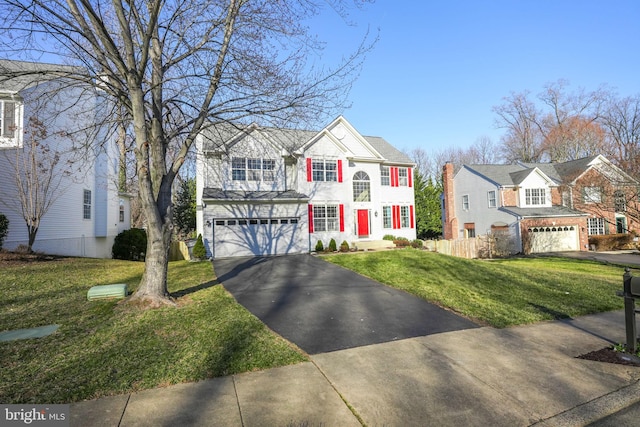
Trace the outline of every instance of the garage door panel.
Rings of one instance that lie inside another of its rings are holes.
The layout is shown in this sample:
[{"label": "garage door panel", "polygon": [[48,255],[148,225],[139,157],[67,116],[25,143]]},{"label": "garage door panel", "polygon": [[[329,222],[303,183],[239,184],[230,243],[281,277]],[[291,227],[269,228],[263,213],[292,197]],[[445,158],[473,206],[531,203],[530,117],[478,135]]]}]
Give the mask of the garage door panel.
[{"label": "garage door panel", "polygon": [[281,223],[281,219],[270,219],[263,223],[258,222],[254,224],[247,222],[242,224],[238,221],[232,225],[216,224],[214,231],[214,257],[219,258],[237,256],[258,256],[308,252],[308,240],[302,231],[302,226],[298,223],[291,224],[288,218],[286,224]]},{"label": "garage door panel", "polygon": [[554,252],[579,250],[578,226],[565,226],[557,227],[533,227],[528,229],[531,245],[531,253],[535,253]]}]

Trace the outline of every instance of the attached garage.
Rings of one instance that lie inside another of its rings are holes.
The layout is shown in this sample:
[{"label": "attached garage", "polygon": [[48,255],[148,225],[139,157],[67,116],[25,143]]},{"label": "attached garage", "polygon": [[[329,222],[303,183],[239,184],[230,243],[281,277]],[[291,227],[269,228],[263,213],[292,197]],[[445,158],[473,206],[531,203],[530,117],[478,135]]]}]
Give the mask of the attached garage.
[{"label": "attached garage", "polygon": [[309,252],[308,211],[308,197],[295,192],[253,192],[225,191],[214,189],[205,189],[203,196],[203,210],[204,230],[203,237],[208,250],[213,258],[221,258],[237,256],[253,256],[280,255]]},{"label": "attached garage", "polygon": [[530,243],[530,253],[536,253],[570,251],[580,250],[578,229],[578,225],[569,225],[567,226],[547,226],[529,227],[527,230]]},{"label": "attached garage", "polygon": [[267,218],[215,219],[213,226],[213,254],[215,258],[220,258],[236,256],[251,256],[280,255],[294,253],[308,252],[308,233],[300,228],[300,217],[288,217],[286,218]]}]

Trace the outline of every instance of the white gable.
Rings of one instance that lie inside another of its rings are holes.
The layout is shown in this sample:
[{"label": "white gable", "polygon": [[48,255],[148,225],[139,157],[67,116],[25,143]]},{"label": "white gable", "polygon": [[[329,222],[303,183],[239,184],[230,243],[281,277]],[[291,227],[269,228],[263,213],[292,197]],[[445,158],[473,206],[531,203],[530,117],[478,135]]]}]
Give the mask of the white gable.
[{"label": "white gable", "polygon": [[338,150],[345,156],[350,159],[371,160],[384,160],[383,156],[379,153],[353,128],[346,119],[340,116],[303,147],[306,155],[321,152],[333,151],[324,143],[322,149],[313,148],[320,141],[333,143]]},{"label": "white gable", "polygon": [[525,188],[542,188],[549,187],[552,181],[538,169],[536,168],[520,183],[520,187]]}]

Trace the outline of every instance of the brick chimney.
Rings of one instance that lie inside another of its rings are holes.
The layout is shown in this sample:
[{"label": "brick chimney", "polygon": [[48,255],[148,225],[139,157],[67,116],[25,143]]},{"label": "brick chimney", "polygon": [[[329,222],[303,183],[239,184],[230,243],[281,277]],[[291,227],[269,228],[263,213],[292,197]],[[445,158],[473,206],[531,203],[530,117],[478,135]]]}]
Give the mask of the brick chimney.
[{"label": "brick chimney", "polygon": [[457,221],[454,202],[455,199],[453,177],[454,179],[454,164],[448,161],[443,168],[443,235],[444,239],[448,240],[457,238]]}]

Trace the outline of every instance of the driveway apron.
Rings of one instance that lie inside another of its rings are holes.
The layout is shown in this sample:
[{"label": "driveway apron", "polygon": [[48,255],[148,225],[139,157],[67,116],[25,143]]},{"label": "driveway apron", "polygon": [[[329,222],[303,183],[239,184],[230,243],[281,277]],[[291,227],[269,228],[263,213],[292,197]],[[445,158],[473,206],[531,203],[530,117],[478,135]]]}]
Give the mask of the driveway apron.
[{"label": "driveway apron", "polygon": [[310,355],[402,339],[477,327],[473,322],[409,294],[386,286],[353,272],[310,255],[289,255],[283,256],[216,259],[213,263],[217,278],[237,301],[260,319],[273,330],[302,349]]}]

